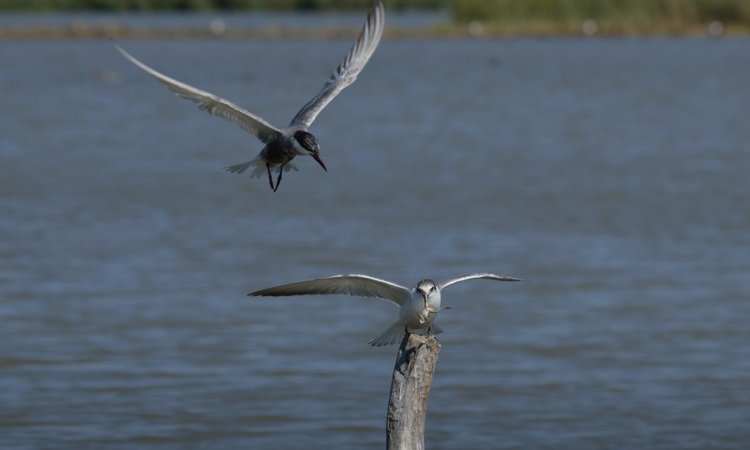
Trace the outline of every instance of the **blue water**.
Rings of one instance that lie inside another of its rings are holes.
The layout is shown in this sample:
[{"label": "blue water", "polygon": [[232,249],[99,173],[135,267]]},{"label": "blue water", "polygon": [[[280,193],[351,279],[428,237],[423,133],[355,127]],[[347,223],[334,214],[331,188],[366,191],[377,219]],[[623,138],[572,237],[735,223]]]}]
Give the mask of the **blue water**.
[{"label": "blue water", "polygon": [[[373,349],[365,343],[396,319],[394,306],[377,300],[335,296],[249,299],[247,292],[281,283],[341,273],[366,273],[410,286],[423,277],[440,278],[477,271],[492,271],[525,278],[523,283],[470,282],[450,287],[444,294],[442,349],[429,402],[427,448],[567,448],[742,449],[750,443],[750,206],[750,126],[750,41],[744,39],[389,40],[385,40],[358,81],[333,102],[313,124],[329,173],[304,157],[273,194],[265,181],[223,172],[222,167],[249,159],[261,149],[259,143],[234,126],[202,113],[123,60],[106,41],[0,41],[0,111],[0,419],[2,449],[383,448],[387,398],[396,347]],[[165,73],[225,97],[281,126],[316,92],[349,47],[349,41],[122,40],[121,45]]]}]

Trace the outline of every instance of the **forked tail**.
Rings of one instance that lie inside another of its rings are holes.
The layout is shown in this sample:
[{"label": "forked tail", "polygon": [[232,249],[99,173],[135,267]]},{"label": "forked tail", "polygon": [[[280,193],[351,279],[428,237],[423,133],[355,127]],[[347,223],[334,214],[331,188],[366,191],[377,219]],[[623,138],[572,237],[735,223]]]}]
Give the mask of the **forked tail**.
[{"label": "forked tail", "polygon": [[255,159],[238,164],[226,167],[225,170],[232,173],[242,173],[248,169],[252,165],[256,165],[250,177],[257,177],[265,173],[266,169],[265,161],[256,158]]},{"label": "forked tail", "polygon": [[398,321],[386,330],[379,336],[367,342],[372,346],[380,347],[381,346],[390,345],[398,343],[402,340],[405,333],[405,325],[402,321]]},{"label": "forked tail", "polygon": [[[268,171],[266,161],[260,158],[255,159],[231,166],[225,167],[225,170],[232,173],[242,173],[247,170],[251,165],[256,165],[251,174],[251,178],[259,177],[265,175]],[[293,163],[289,162],[284,165],[284,171],[287,172],[291,170],[297,171],[298,169]],[[280,166],[271,167],[271,172],[277,172],[280,170]]]}]

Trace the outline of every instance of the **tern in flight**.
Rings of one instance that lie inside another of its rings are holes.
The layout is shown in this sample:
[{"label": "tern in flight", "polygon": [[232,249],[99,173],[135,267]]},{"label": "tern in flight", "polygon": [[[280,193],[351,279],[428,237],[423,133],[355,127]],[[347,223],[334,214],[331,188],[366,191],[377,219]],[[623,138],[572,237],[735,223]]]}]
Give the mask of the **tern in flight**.
[{"label": "tern in flight", "polygon": [[450,279],[437,283],[429,279],[423,279],[412,289],[384,280],[365,275],[337,275],[287,284],[260,290],[247,294],[251,296],[283,296],[329,294],[346,294],[355,296],[379,298],[392,301],[400,306],[399,319],[379,336],[369,341],[371,346],[382,346],[397,343],[408,333],[421,332],[426,328],[427,334],[437,334],[443,331],[435,322],[435,318],[440,310],[450,308],[441,306],[441,290],[455,283],[475,279],[485,279],[501,281],[520,281],[519,279],[507,276],[488,273],[476,273]]},{"label": "tern in flight", "polygon": [[[278,188],[284,171],[299,170],[291,161],[298,155],[312,156],[327,172],[326,167],[320,155],[319,145],[316,138],[307,131],[317,116],[338,93],[354,82],[378,46],[384,29],[385,15],[384,8],[381,0],[375,0],[371,7],[359,36],[351,49],[315,97],[305,104],[294,117],[287,128],[280,128],[272,125],[262,118],[220,97],[169,77],[155,70],[138,60],[116,44],[116,49],[128,60],[158,80],[179,96],[197,103],[201,109],[211,114],[228,120],[256,137],[266,145],[255,159],[225,168],[228,172],[241,173],[251,166],[255,167],[250,177],[257,177],[267,173],[270,185],[274,193]],[[272,176],[273,171],[278,171],[275,186]]]}]

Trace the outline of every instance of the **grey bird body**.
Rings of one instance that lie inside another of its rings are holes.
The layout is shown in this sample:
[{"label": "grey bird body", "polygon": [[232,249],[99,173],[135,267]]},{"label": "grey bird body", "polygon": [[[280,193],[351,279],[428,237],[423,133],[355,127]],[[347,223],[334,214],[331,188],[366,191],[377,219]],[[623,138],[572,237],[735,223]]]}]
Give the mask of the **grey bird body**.
[{"label": "grey bird body", "polygon": [[[155,78],[179,96],[197,103],[201,110],[230,121],[258,138],[265,146],[253,160],[227,167],[227,172],[242,173],[253,165],[252,178],[267,173],[270,185],[274,192],[278,189],[283,173],[292,169],[298,170],[291,162],[296,156],[312,156],[326,171],[327,169],[320,156],[319,144],[314,136],[307,131],[317,116],[338,93],[354,82],[378,46],[384,28],[385,16],[384,8],[381,0],[375,0],[368,12],[363,28],[353,46],[318,93],[300,109],[286,128],[275,127],[262,118],[222,98],[167,76],[146,65],[115,44],[116,49],[128,60]],[[278,172],[275,185],[272,176],[272,172]]]},{"label": "grey bird body", "polygon": [[365,275],[354,274],[333,276],[297,282],[273,287],[252,292],[248,296],[285,296],[331,294],[339,294],[386,299],[400,306],[399,319],[385,331],[368,343],[374,346],[390,345],[399,342],[406,333],[418,333],[425,332],[435,334],[442,332],[435,322],[435,318],[440,311],[449,308],[442,306],[441,290],[446,287],[459,282],[474,279],[486,279],[500,281],[520,281],[516,278],[488,273],[476,273],[450,279],[437,283],[429,279],[421,280],[415,288],[408,288],[388,281]]}]

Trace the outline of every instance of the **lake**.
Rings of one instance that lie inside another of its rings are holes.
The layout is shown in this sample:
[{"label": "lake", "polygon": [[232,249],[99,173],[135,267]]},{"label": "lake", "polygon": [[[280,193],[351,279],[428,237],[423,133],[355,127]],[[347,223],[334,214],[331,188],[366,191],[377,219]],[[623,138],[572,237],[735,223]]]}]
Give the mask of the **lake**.
[{"label": "lake", "polygon": [[[5,449],[383,448],[385,440],[385,413],[396,347],[370,348],[366,342],[395,321],[397,309],[387,302],[343,296],[247,298],[247,292],[283,283],[342,273],[364,273],[413,287],[420,280],[488,270],[525,279],[520,283],[467,282],[448,288],[442,300],[453,309],[441,313],[441,351],[428,407],[426,446],[432,449],[494,448],[573,449],[741,449],[750,443],[750,125],[750,39],[444,39],[385,39],[357,82],[335,99],[313,124],[328,173],[308,157],[295,160],[301,171],[286,174],[278,192],[271,192],[266,179],[226,173],[221,168],[253,158],[262,146],[239,128],[199,111],[123,59],[105,40],[0,41],[0,110],[0,384],[0,442]],[[205,40],[119,41],[138,58],[173,77],[225,97],[282,127],[319,88],[351,45],[351,40]]]}]

